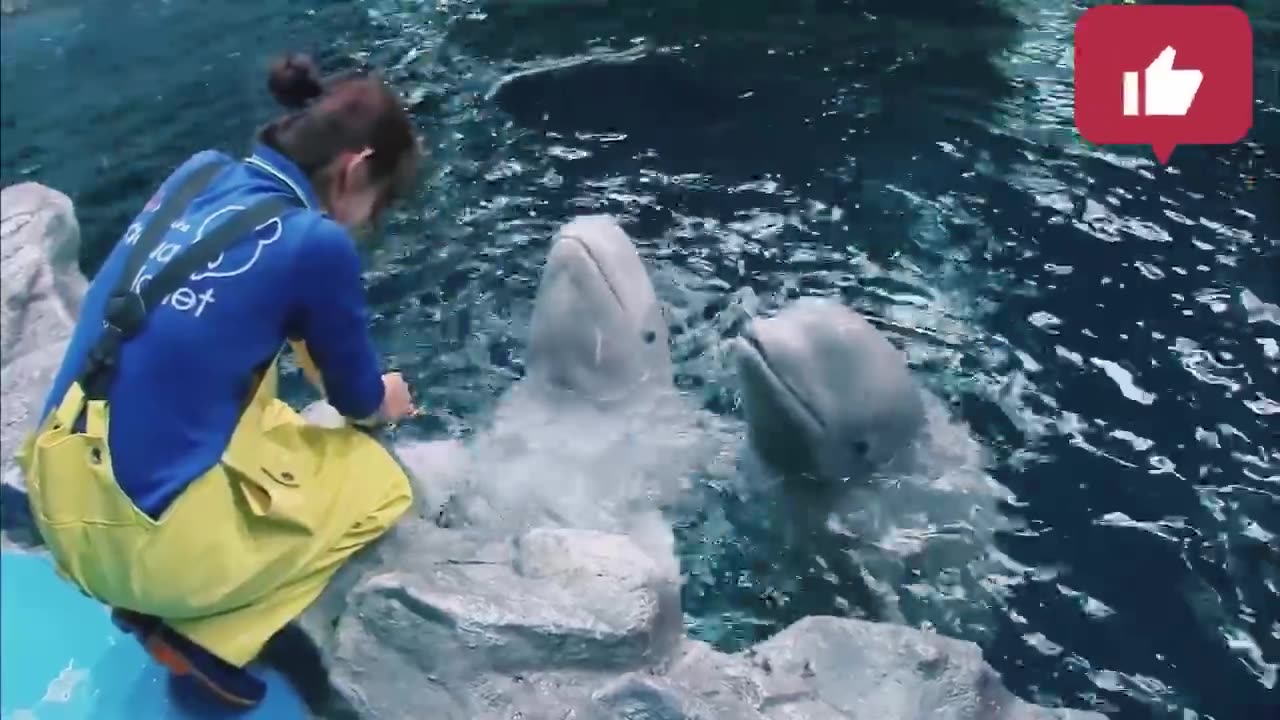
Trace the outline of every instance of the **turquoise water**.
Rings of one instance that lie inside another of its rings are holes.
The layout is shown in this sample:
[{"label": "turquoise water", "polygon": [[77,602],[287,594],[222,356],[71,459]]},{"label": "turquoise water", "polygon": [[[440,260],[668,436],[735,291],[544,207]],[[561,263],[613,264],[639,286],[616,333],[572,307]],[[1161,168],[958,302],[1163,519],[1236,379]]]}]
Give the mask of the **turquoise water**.
[{"label": "turquoise water", "polygon": [[150,661],[137,642],[116,630],[105,610],[57,577],[47,559],[37,555],[5,552],[0,560],[0,652],[5,660],[0,665],[0,717],[7,720],[208,720],[233,717],[248,720],[300,720],[306,716],[304,706],[281,676],[268,672],[269,690],[267,699],[250,713],[233,713],[200,700],[196,693],[172,691],[166,672]]},{"label": "turquoise water", "polygon": [[[606,211],[623,216],[653,270],[659,295],[669,304],[678,381],[691,397],[733,425],[739,415],[731,370],[718,346],[743,320],[801,294],[836,295],[881,323],[925,382],[991,454],[984,467],[1017,497],[1003,511],[1012,525],[993,538],[995,568],[933,567],[926,556],[902,550],[901,620],[977,641],[1016,693],[1041,702],[1098,708],[1120,718],[1265,718],[1280,691],[1280,440],[1276,433],[1280,322],[1260,303],[1280,301],[1277,44],[1275,30],[1259,29],[1256,129],[1247,142],[1221,149],[1180,148],[1170,168],[1157,167],[1146,150],[1088,148],[1071,130],[1070,42],[1076,4],[1046,0],[1002,3],[1001,13],[958,2],[805,2],[784,11],[760,2],[566,3],[368,2],[151,3],[86,0],[6,24],[0,50],[4,102],[0,178],[35,178],[73,194],[87,231],[84,266],[90,273],[157,179],[199,146],[239,147],[271,109],[261,85],[262,64],[285,46],[320,52],[333,66],[378,63],[413,100],[434,152],[419,198],[393,221],[386,244],[369,259],[378,338],[435,414],[407,430],[425,436],[470,433],[521,371],[521,347],[538,271],[552,228],[573,212]],[[886,606],[859,572],[863,549],[853,537],[820,529],[808,543],[786,545],[769,495],[704,477],[693,500],[674,513],[686,575],[685,602],[689,632],[733,650],[810,613],[886,616]],[[610,54],[614,62],[579,66],[490,89],[504,76],[554,61]]]}]

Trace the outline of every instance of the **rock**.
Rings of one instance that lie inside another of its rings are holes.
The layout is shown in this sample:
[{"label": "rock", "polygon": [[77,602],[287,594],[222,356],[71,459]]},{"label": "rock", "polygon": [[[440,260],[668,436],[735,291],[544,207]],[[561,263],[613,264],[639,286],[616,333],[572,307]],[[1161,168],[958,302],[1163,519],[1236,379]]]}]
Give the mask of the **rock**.
[{"label": "rock", "polygon": [[[550,705],[569,707],[588,701],[587,691],[629,670],[659,664],[682,642],[683,632],[676,581],[626,537],[591,531],[537,528],[512,539],[489,537],[480,532],[439,529],[423,518],[412,517],[398,525],[380,545],[349,563],[319,603],[309,610],[301,624],[327,667],[335,692],[321,716],[395,718],[507,718]],[[289,674],[315,676],[313,669],[284,666]],[[403,687],[419,689],[406,697]]]},{"label": "rock", "polygon": [[1101,718],[1097,713],[1043,708],[1021,701],[1004,688],[976,645],[897,625],[823,616],[805,618],[752,649],[733,655],[719,653],[704,644],[687,640],[679,657],[660,674],[632,673],[614,681],[592,696],[599,718],[649,717],[694,720],[705,718],[739,718],[750,720],[1032,720]]},{"label": "rock", "polygon": [[0,489],[0,509],[6,541],[26,542],[33,531],[20,472],[12,460],[26,433],[32,428],[75,325],[75,320],[88,283],[78,267],[80,234],[71,200],[64,194],[33,182],[6,187],[0,193],[0,386],[0,455],[2,459],[3,485]]},{"label": "rock", "polygon": [[[328,677],[328,695],[314,709],[320,718],[479,720],[526,718],[705,720],[1031,720],[1098,718],[1096,713],[1049,709],[1025,703],[1006,690],[975,644],[902,626],[835,617],[808,617],[748,651],[730,655],[683,636],[676,577],[626,536],[584,530],[534,529],[511,540],[484,536],[482,531],[440,529],[416,515],[392,531],[384,542],[352,561],[301,624],[312,651],[284,658],[282,669],[297,676]],[[322,669],[297,667],[298,656],[312,658]]]},{"label": "rock", "polygon": [[[873,720],[881,718],[915,718],[935,720],[967,720],[973,718],[1019,720],[1097,716],[1093,714],[1047,709],[1019,700],[1003,686],[997,673],[984,661],[976,644],[897,625],[831,617],[810,617],[801,620],[749,652],[776,675],[802,678],[808,696],[851,720]],[[786,714],[770,713],[773,718],[792,717]]]}]

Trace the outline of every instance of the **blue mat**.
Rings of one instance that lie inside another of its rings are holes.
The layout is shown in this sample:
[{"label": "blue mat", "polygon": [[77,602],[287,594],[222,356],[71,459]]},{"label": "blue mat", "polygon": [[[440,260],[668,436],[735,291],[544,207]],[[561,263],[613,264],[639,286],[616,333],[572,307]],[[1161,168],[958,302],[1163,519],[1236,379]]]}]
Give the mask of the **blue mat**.
[{"label": "blue mat", "polygon": [[48,558],[38,555],[5,551],[0,559],[0,716],[4,720],[121,720],[242,718],[248,720],[301,720],[307,717],[302,701],[279,673],[262,671],[270,684],[266,700],[251,712],[233,711],[209,702],[181,687],[176,691],[165,670],[152,661],[133,638],[115,629],[105,608],[87,598],[56,575]]}]

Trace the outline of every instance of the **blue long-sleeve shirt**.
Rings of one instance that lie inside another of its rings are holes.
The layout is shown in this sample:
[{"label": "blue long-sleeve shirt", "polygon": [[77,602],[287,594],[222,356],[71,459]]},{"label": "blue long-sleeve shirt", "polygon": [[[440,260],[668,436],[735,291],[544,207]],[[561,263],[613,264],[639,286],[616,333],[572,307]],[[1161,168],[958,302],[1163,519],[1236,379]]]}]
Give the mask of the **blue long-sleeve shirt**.
[{"label": "blue long-sleeve shirt", "polygon": [[[260,144],[247,160],[230,162],[170,228],[140,273],[153,274],[176,253],[227,217],[229,206],[245,207],[267,195],[283,195],[299,207],[234,245],[208,268],[195,273],[151,311],[142,331],[122,347],[117,373],[107,396],[110,419],[108,442],[117,483],[141,511],[157,518],[186,487],[218,462],[236,426],[256,373],[291,339],[302,339],[321,374],[329,402],[347,418],[365,418],[377,412],[383,398],[380,363],[370,336],[369,317],[359,257],[349,232],[324,214],[306,175],[282,154]],[[115,288],[135,238],[157,207],[153,200],[137,217],[90,285],[64,359],[41,415],[46,417],[80,373],[88,353],[102,332],[105,303]],[[171,190],[184,175],[224,154],[206,150],[191,157],[159,187],[157,198]]]}]

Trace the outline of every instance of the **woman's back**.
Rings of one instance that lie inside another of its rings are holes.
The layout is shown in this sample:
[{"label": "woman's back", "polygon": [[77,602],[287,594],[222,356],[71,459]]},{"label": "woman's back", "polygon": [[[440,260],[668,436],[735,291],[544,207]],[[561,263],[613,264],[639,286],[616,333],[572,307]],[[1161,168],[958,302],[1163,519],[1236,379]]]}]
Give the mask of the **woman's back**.
[{"label": "woman's back", "polygon": [[[356,252],[347,232],[318,212],[307,209],[318,206],[304,175],[284,157],[261,146],[249,161],[241,162],[211,150],[196,154],[167,179],[123,236],[90,286],[65,361],[54,383],[48,404],[61,397],[82,369],[86,355],[101,333],[105,302],[112,294],[140,235],[166,193],[191,172],[211,162],[226,165],[164,233],[136,277],[129,280],[135,291],[184,249],[206,237],[236,212],[271,194],[281,197],[297,208],[259,227],[207,266],[189,276],[151,310],[140,334],[124,344],[108,399],[110,411],[110,447],[117,481],[138,507],[154,517],[190,482],[218,462],[236,425],[255,376],[280,350],[288,335],[302,335],[308,309],[341,299],[323,293],[341,294],[344,284],[326,282],[326,277],[349,262],[358,279]],[[363,296],[349,299],[362,312]]]}]

